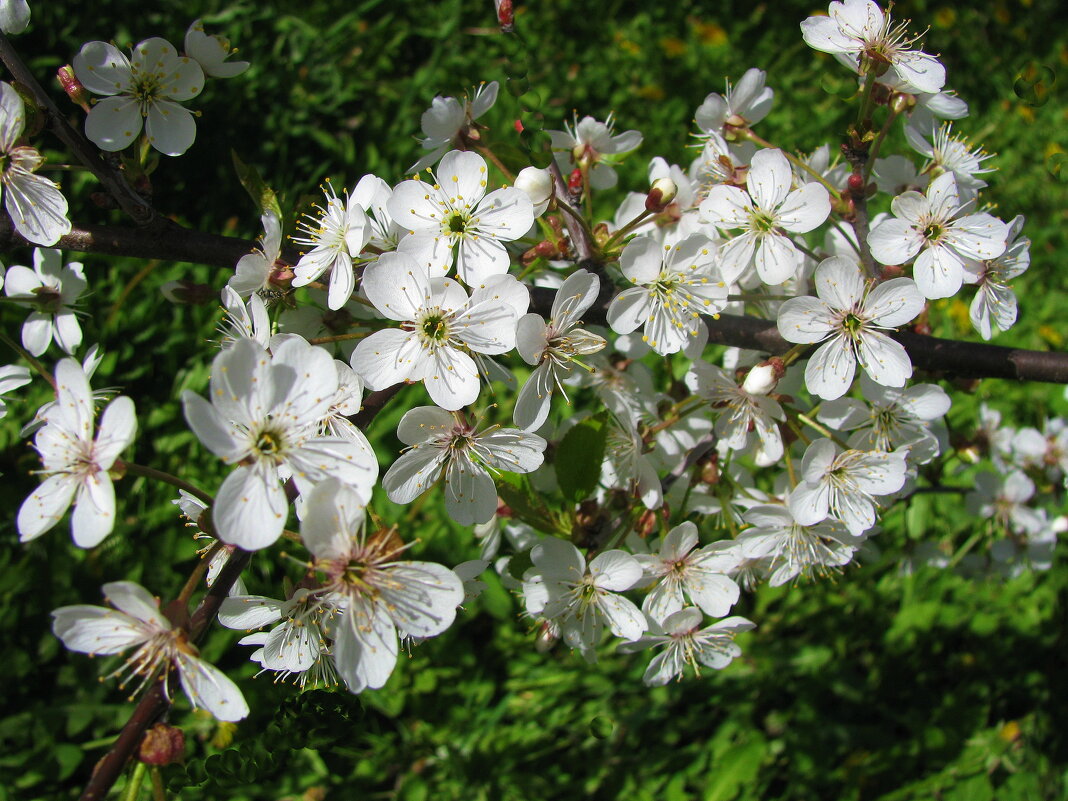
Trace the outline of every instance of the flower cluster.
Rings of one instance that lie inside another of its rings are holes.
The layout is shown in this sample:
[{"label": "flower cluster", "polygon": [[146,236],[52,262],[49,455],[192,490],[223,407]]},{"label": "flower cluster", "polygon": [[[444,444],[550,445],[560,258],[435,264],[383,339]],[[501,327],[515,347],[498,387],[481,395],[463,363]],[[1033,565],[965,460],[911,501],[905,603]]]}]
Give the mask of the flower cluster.
[{"label": "flower cluster", "polygon": [[[295,225],[296,257],[284,245],[286,193],[260,192],[263,240],[212,286],[171,285],[166,294],[174,303],[222,296],[223,318],[205,395],[188,388],[180,396],[187,424],[215,464],[218,486],[204,488],[118,456],[135,443],[134,402],[122,394],[103,405],[90,387],[102,353],[84,346],[78,316],[89,288],[84,267],[47,248],[0,273],[9,307],[24,307],[20,352],[55,390],[25,430],[41,459],[41,482],[17,511],[19,539],[29,543],[69,516],[75,544],[92,549],[119,528],[114,482],[129,474],[167,481],[183,492],[177,504],[212,556],[207,582],[230,578],[219,619],[244,636],[260,669],[303,686],[343,686],[354,694],[384,687],[402,650],[447,631],[492,568],[534,621],[544,645],[560,640],[592,663],[612,637],[623,653],[658,648],[643,677],[652,686],[733,662],[754,622],[730,613],[754,587],[816,580],[874,552],[885,510],[927,491],[953,490],[985,523],[990,552],[940,563],[1012,571],[1047,566],[1063,521],[1041,504],[1068,488],[1068,423],[1013,430],[984,408],[979,431],[964,433],[938,376],[913,364],[904,327],[937,321],[941,301],[971,290],[970,318],[983,339],[1012,327],[1018,311],[1011,284],[1031,263],[1022,217],[1005,223],[980,204],[990,157],[937,119],[964,120],[968,106],[944,89],[945,68],[871,0],[844,0],[800,24],[805,43],[833,55],[862,81],[853,146],[837,161],[821,142],[808,155],[786,152],[754,133],[776,98],[759,68],[705,98],[694,114],[699,151],[688,166],[652,155],[645,185],[609,206],[618,160],[643,144],[642,134],[586,115],[549,134],[557,163],[513,172],[512,158],[498,158],[485,116],[498,99],[498,82],[485,83],[464,98],[436,97],[424,115],[416,176],[392,182],[370,173],[345,190],[323,181],[323,199]],[[106,152],[123,150],[145,133],[141,156],[123,155],[126,175],[148,176],[147,146],[176,157],[195,142],[195,115],[181,104],[200,95],[207,77],[233,77],[249,66],[195,21],[185,37],[184,55],[162,38],[146,39],[128,56],[110,43],[90,42],[73,58],[74,75],[99,100],[86,109],[85,136]],[[237,686],[200,657],[186,605],[195,581],[167,606],[130,581],[104,587],[111,608],[75,605],[55,610],[54,632],[70,650],[103,655],[134,649],[117,674],[168,687],[173,673],[192,703],[229,722],[249,712]],[[24,143],[26,108],[13,87],[0,83],[0,188],[15,230],[28,241],[50,247],[71,230],[67,201],[53,183],[36,175],[41,154]],[[481,558],[451,567],[407,556],[430,531],[409,525],[422,505],[444,511],[439,523],[481,538]],[[265,572],[233,576],[252,550],[269,560],[284,537],[292,573],[281,589],[259,588]],[[898,118],[922,166],[899,154],[876,158]],[[0,367],[0,394],[30,383],[29,367]],[[746,335],[728,341],[714,321],[729,313]],[[0,19],[5,30],[26,25],[17,2]],[[993,470],[968,467],[984,457]]]}]

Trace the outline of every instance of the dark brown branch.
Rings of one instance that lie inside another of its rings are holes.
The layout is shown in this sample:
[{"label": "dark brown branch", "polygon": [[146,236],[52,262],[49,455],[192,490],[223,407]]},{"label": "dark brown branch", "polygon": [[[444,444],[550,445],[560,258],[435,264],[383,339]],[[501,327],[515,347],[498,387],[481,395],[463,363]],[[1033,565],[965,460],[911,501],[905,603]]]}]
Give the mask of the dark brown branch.
[{"label": "dark brown branch", "polygon": [[97,178],[108,191],[122,210],[138,223],[147,224],[155,218],[155,211],[145,200],[134,192],[119,171],[112,168],[101,156],[100,151],[72,127],[23,62],[6,36],[0,33],[0,58],[17,82],[29,90],[48,121],[51,128],[56,135]]},{"label": "dark brown branch", "polygon": [[[210,234],[188,229],[170,220],[160,219],[147,228],[78,225],[56,245],[66,250],[188,262],[233,269],[240,257],[252,251],[257,244],[247,239]],[[891,335],[905,346],[915,368],[941,374],[948,378],[1000,378],[1068,384],[1068,353],[1026,350],[986,344],[943,339],[905,332]],[[779,335],[775,321],[724,314],[717,319],[706,318],[711,343],[782,354],[792,346]],[[0,251],[28,245],[14,230],[7,215],[0,215]],[[556,290],[534,287],[531,291],[531,310],[548,316]],[[605,324],[607,301],[603,298],[584,315],[587,322]],[[298,254],[287,252],[283,256],[295,263]]]}]

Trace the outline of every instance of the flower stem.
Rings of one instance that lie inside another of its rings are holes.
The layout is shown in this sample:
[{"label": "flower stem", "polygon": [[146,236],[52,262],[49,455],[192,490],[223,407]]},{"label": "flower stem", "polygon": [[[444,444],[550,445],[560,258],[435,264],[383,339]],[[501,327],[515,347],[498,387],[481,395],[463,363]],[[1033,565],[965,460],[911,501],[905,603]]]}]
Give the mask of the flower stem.
[{"label": "flower stem", "polygon": [[5,333],[0,330],[0,340],[9,346],[27,361],[35,371],[39,373],[51,386],[54,392],[57,390],[55,380],[52,374],[46,369],[42,363],[31,355],[20,345],[13,340]]},{"label": "flower stem", "polygon": [[136,801],[140,793],[147,767],[145,763],[138,761],[135,764],[130,777],[124,789],[121,797],[121,801]]},{"label": "flower stem", "polygon": [[203,556],[189,576],[179,595],[177,600],[183,605],[187,605],[191,596],[210,565],[211,561],[220,550],[224,547],[222,541],[216,541]]},{"label": "flower stem", "polygon": [[[840,191],[809,165],[799,158],[791,153],[780,149],[791,164],[807,173],[816,181],[825,187],[832,196],[836,199],[840,197]],[[765,148],[778,149],[772,143],[756,134],[747,127],[741,135],[746,139]]]},{"label": "flower stem", "polygon": [[624,237],[654,213],[647,209],[643,209],[638,215],[614,233],[604,244],[601,248],[603,252],[607,252],[618,241]]},{"label": "flower stem", "polygon": [[209,506],[215,502],[213,496],[193,485],[171,474],[143,465],[127,461],[115,460],[116,469],[124,470],[128,473],[158,480],[184,490]]}]

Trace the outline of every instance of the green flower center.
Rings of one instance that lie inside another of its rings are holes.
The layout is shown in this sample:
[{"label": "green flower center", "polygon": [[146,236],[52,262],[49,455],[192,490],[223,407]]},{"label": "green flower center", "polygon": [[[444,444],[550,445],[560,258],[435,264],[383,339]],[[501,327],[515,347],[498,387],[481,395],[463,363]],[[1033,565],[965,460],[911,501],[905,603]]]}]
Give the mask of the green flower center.
[{"label": "green flower center", "polygon": [[849,335],[854,338],[863,326],[863,321],[853,313],[847,313],[842,322],[842,326]]},{"label": "green flower center", "polygon": [[448,220],[448,230],[452,233],[457,234],[461,234],[466,231],[468,220],[461,212],[454,212]]},{"label": "green flower center", "polygon": [[422,332],[425,337],[434,341],[442,341],[446,339],[448,335],[448,327],[444,315],[440,314],[432,314],[423,319],[420,326]]},{"label": "green flower center", "polygon": [[924,230],[923,235],[925,239],[933,241],[939,239],[942,235],[944,231],[943,227],[935,222],[927,226]]}]

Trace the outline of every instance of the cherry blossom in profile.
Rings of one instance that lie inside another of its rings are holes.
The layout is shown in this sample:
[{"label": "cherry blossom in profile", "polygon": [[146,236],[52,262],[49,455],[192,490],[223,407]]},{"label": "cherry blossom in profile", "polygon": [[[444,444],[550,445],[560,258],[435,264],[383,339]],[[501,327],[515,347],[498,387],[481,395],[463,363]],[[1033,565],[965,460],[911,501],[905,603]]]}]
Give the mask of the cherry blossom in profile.
[{"label": "cherry blossom in profile", "polygon": [[938,93],[945,82],[945,67],[933,56],[911,47],[919,37],[908,34],[907,22],[895,24],[890,15],[883,12],[874,0],[837,0],[829,4],[827,16],[812,16],[801,22],[801,28],[805,42],[814,49],[832,54],[842,63],[862,75],[871,74],[901,87],[902,91]]},{"label": "cherry blossom in profile", "polygon": [[105,598],[114,608],[86,605],[66,606],[53,610],[53,631],[69,650],[86,653],[92,656],[118,654],[134,647],[136,651],[110,677],[121,676],[120,689],[133,678],[140,677],[141,681],[134,694],[161,673],[165,693],[169,693],[168,671],[176,670],[183,691],[195,708],[204,708],[220,721],[237,721],[247,717],[249,709],[240,689],[220,670],[199,657],[199,653],[184,631],[174,626],[161,612],[158,600],[141,585],[128,581],[106,583],[103,587]]},{"label": "cherry blossom in profile", "polygon": [[21,143],[25,128],[25,110],[23,102],[14,88],[6,83],[0,82],[0,192],[3,196],[5,207],[17,232],[33,244],[51,246],[71,231],[72,225],[67,216],[68,204],[58,185],[36,173],[45,160],[36,149]]},{"label": "cherry blossom in profile", "polygon": [[579,317],[596,301],[600,284],[598,276],[580,269],[570,275],[560,287],[554,299],[549,324],[537,313],[526,314],[518,320],[516,347],[521,357],[535,368],[518,394],[514,411],[514,422],[521,428],[529,431],[538,430],[548,417],[553,393],[558,389],[564,396],[562,381],[570,375],[573,362],[577,362],[579,357],[601,351],[607,343],[603,338],[579,328]]},{"label": "cherry blossom in profile", "polygon": [[422,114],[421,125],[424,136],[420,146],[428,152],[407,170],[407,174],[415,174],[439,161],[448,150],[462,147],[464,136],[473,136],[475,121],[486,113],[495,104],[499,90],[499,84],[496,80],[482,83],[461,101],[455,98],[438,96],[434,98],[429,109]]}]

